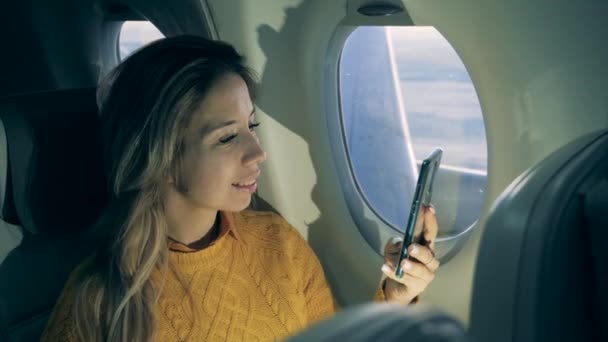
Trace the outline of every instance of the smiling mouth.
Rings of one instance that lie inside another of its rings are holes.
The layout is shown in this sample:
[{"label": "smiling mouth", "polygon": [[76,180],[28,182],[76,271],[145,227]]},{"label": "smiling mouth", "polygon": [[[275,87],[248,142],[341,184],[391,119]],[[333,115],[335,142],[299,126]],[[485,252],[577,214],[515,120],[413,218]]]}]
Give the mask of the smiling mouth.
[{"label": "smiling mouth", "polygon": [[256,179],[254,179],[252,180],[247,182],[237,183],[233,183],[232,185],[240,187],[245,187],[254,185],[256,183]]},{"label": "smiling mouth", "polygon": [[243,177],[243,180],[238,182],[232,183],[233,186],[242,187],[247,187],[255,185],[256,182],[262,171],[258,169],[254,174],[250,174],[247,178]]},{"label": "smiling mouth", "polygon": [[257,185],[256,180],[255,180],[248,182],[231,184],[236,188],[237,191],[245,192],[249,194],[254,194],[257,189]]},{"label": "smiling mouth", "polygon": [[257,187],[257,179],[259,176],[261,172],[258,170],[254,175],[250,176],[251,178],[241,181],[232,184],[236,189],[250,193],[254,193],[256,191]]}]

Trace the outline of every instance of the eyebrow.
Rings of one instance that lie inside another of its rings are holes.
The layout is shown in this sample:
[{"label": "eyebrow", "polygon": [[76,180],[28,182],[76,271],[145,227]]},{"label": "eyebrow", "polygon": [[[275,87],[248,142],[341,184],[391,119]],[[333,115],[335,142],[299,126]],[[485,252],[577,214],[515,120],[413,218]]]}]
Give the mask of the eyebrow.
[{"label": "eyebrow", "polygon": [[[205,136],[217,130],[234,124],[238,122],[235,120],[231,120],[222,123],[214,124],[210,124],[203,126],[200,131],[201,132],[201,136]],[[254,115],[256,112],[255,106],[250,114],[250,117]]]}]

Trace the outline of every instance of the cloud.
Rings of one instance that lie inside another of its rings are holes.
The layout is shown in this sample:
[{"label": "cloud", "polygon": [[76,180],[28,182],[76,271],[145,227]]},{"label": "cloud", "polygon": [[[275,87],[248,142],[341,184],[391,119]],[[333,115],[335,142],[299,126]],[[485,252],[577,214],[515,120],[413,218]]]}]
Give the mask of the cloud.
[{"label": "cloud", "polygon": [[440,66],[457,68],[458,69],[465,69],[461,61],[456,52],[447,40],[433,27],[391,27],[387,29],[397,58],[400,64],[426,65],[432,64],[436,67]]}]

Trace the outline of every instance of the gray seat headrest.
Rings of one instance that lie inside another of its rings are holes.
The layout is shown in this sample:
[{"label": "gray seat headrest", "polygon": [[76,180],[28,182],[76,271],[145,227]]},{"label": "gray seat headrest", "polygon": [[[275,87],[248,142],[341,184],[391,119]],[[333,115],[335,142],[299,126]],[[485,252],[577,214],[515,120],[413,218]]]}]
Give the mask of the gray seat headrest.
[{"label": "gray seat headrest", "polygon": [[479,341],[581,341],[608,340],[605,327],[608,316],[599,315],[608,307],[605,270],[608,257],[605,244],[608,240],[607,223],[591,215],[605,215],[608,210],[608,190],[598,191],[608,181],[608,130],[585,135],[564,146],[514,180],[497,200],[486,224],[479,251],[475,275],[470,326],[471,336]]},{"label": "gray seat headrest", "polygon": [[6,188],[8,172],[8,146],[7,142],[5,129],[2,120],[0,120],[0,218],[4,218],[3,212],[4,210],[4,204],[6,193]]},{"label": "gray seat headrest", "polygon": [[98,145],[99,120],[95,98],[95,88],[80,89],[26,94],[0,99],[0,118],[3,122],[8,146],[8,178],[6,183],[12,195],[4,198],[4,213],[10,205],[14,206],[15,217],[10,218],[11,223],[20,225],[27,231],[34,233],[43,232],[66,232],[83,229],[95,219],[105,203],[105,184]]},{"label": "gray seat headrest", "polygon": [[6,137],[6,134],[2,120],[0,118],[0,265],[11,251],[18,247],[22,240],[23,236],[21,229],[17,226],[9,223],[4,220],[4,208],[5,199],[7,196],[8,158],[8,149]]}]

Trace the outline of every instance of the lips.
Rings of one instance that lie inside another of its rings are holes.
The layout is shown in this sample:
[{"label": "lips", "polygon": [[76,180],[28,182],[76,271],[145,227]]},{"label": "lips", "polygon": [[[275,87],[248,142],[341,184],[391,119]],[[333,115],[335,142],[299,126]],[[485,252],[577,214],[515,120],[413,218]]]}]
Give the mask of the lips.
[{"label": "lips", "polygon": [[254,184],[262,171],[258,170],[252,174],[249,175],[236,182],[232,183],[232,185],[237,186],[250,186]]},{"label": "lips", "polygon": [[238,181],[234,183],[232,183],[233,186],[239,190],[242,190],[251,193],[255,192],[257,188],[257,179],[260,174],[260,170],[259,170],[255,172],[255,173],[243,178],[243,179]]},{"label": "lips", "polygon": [[256,183],[256,180],[254,179],[248,182],[238,183],[234,183],[233,185],[242,187],[249,186],[250,186]]}]

